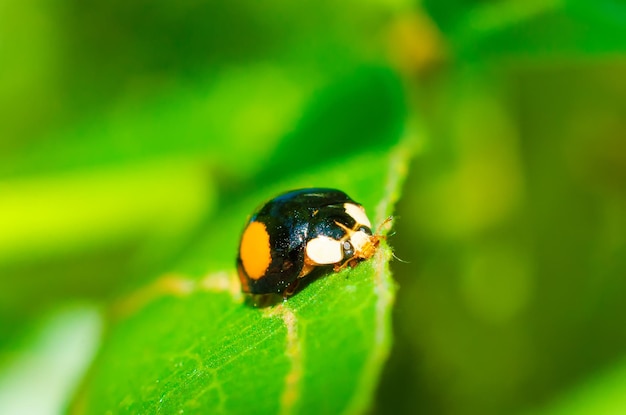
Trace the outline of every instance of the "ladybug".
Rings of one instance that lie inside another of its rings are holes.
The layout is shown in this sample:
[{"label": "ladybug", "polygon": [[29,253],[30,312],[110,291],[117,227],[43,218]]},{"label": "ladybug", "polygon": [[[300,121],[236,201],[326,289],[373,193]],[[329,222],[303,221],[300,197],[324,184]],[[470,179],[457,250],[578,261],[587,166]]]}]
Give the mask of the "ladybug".
[{"label": "ladybug", "polygon": [[372,234],[371,225],[363,207],[341,191],[327,188],[307,188],[286,192],[269,201],[252,215],[243,232],[240,242],[237,264],[238,272],[243,292],[250,294],[281,294],[285,298],[293,294],[300,280],[316,269],[323,268],[338,271],[348,266],[352,266],[373,256],[380,242],[380,236]]}]

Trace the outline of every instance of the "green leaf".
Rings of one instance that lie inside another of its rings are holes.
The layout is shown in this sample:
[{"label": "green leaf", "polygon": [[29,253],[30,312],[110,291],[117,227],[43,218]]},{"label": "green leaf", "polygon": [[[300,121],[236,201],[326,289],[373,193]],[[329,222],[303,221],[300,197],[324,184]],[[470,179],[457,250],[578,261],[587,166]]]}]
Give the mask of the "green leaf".
[{"label": "green leaf", "polygon": [[[115,291],[117,286],[131,282],[137,270],[161,269],[163,263],[177,254],[177,245],[186,240],[204,216],[213,210],[215,199],[215,186],[211,177],[207,177],[204,166],[196,160],[171,158],[164,161],[120,166],[114,168],[96,169],[53,176],[16,180],[0,180],[0,283],[4,288],[0,293],[0,344],[6,332],[23,325],[23,316],[33,316],[56,302],[80,296],[95,298],[103,298]],[[89,278],[85,278],[85,269],[89,269]]]},{"label": "green leaf", "polygon": [[[101,353],[81,394],[77,397],[73,409],[75,413],[313,413],[363,413],[370,405],[374,388],[390,346],[390,312],[395,290],[388,266],[391,250],[384,241],[374,258],[353,268],[322,277],[285,302],[266,308],[255,308],[245,303],[232,265],[215,269],[198,278],[188,273],[175,273],[162,277],[131,295],[112,309],[113,322]],[[394,149],[389,147],[385,153],[367,153],[354,156],[314,174],[318,184],[340,187],[362,204],[378,224],[392,212],[406,169],[411,147],[408,141]],[[255,204],[244,203],[231,207],[230,214],[236,221],[218,223],[222,230],[213,234],[214,250],[192,252],[193,256],[202,255],[204,263],[224,265],[221,258],[227,257],[232,264],[236,250],[231,245],[238,237],[246,215],[263,199],[257,199]],[[308,184],[309,176],[292,177],[274,185],[286,188]],[[221,235],[233,235],[223,244]]]},{"label": "green leaf", "polygon": [[309,91],[317,82],[315,77],[309,75],[304,82],[283,69],[261,64],[248,67],[246,71],[234,70],[220,72],[201,82],[184,84],[143,100],[130,96],[107,111],[76,123],[72,127],[54,131],[42,140],[23,147],[15,157],[6,157],[0,167],[0,177],[5,177],[79,171],[101,167],[154,162],[166,159],[195,159],[227,170],[243,158],[249,162],[229,173],[240,176],[248,169],[253,169],[291,125],[299,114]]},{"label": "green leaf", "polygon": [[604,0],[593,2],[577,0],[511,0],[492,2],[461,0],[434,1],[426,0],[425,7],[448,37],[453,48],[457,53],[465,58],[488,57],[543,57],[552,60],[582,56],[605,55],[626,51],[626,39],[623,35],[626,22],[626,7],[620,2],[613,0]]},{"label": "green leaf", "polygon": [[63,306],[28,327],[23,336],[13,340],[8,351],[0,352],[0,414],[24,414],[28,413],[47,414],[61,413],[68,403],[68,399],[75,391],[98,348],[102,330],[102,321],[100,310],[90,304],[82,303]]},{"label": "green leaf", "polygon": [[534,414],[551,415],[618,414],[622,414],[626,412],[626,396],[624,393],[626,386],[626,361],[617,362],[607,370],[595,376],[579,385],[554,402],[543,409],[538,411],[528,412]]}]

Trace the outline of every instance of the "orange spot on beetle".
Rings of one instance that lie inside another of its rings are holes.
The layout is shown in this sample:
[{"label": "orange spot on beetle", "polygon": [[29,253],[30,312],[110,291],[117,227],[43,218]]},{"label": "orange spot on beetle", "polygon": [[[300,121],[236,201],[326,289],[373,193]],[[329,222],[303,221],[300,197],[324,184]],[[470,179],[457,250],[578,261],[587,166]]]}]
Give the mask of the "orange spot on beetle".
[{"label": "orange spot on beetle", "polygon": [[264,224],[260,222],[251,222],[245,230],[240,245],[240,257],[245,271],[249,278],[257,280],[263,277],[271,262],[270,239],[269,235]]}]

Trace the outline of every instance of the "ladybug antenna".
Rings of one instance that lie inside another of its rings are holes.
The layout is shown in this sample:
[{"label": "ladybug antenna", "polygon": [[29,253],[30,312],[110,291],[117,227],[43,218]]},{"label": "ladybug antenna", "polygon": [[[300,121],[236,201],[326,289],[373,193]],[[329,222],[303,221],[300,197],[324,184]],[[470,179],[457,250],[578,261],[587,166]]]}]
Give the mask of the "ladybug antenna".
[{"label": "ladybug antenna", "polygon": [[[377,228],[376,234],[382,239],[386,239],[395,235],[396,234],[395,230],[391,230],[390,234],[382,235],[382,230],[385,228],[391,228],[393,221],[399,217],[397,216],[388,216]],[[392,257],[400,262],[405,263],[411,263],[408,261],[406,261],[400,258],[392,251]]]},{"label": "ladybug antenna", "polygon": [[390,223],[394,220],[394,216],[389,216],[377,227],[376,234],[382,236],[382,232],[384,228],[391,228],[392,224]]},{"label": "ladybug antenna", "polygon": [[410,262],[411,261],[406,261],[402,259],[395,255],[395,254],[392,250],[392,257],[402,263],[409,264]]}]

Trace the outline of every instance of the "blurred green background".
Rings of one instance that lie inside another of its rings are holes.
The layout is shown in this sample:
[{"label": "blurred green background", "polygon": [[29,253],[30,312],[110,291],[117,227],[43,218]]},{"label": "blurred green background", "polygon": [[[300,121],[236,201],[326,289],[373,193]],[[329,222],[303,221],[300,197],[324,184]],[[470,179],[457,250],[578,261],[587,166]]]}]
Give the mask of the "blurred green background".
[{"label": "blurred green background", "polygon": [[[106,302],[168,270],[234,203],[288,175],[300,175],[353,154],[386,148],[380,138],[418,131],[416,152],[399,207],[391,244],[400,260],[391,264],[400,288],[394,313],[395,343],[378,391],[374,413],[508,414],[512,413],[626,413],[626,155],[626,6],[617,0],[479,1],[464,0],[305,2],[160,2],[4,0],[0,6],[0,369],[11,364],[32,324],[65,304],[80,301]],[[202,266],[191,264],[188,272],[202,274]]]}]

